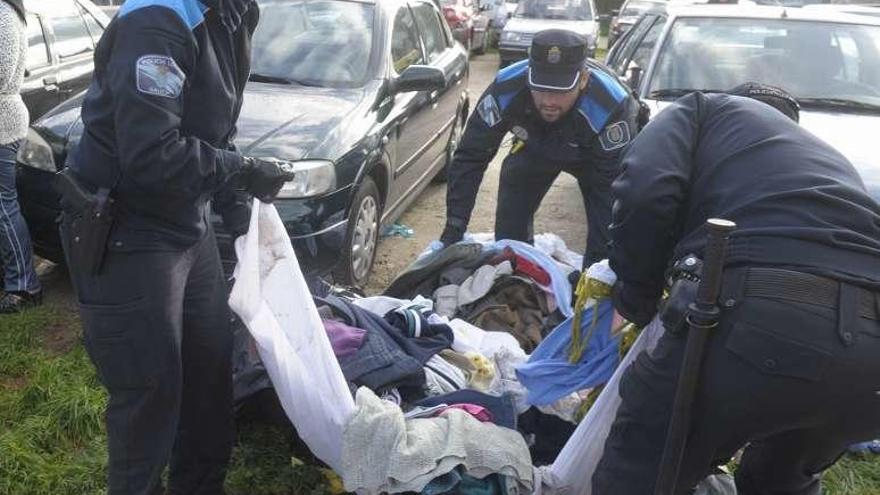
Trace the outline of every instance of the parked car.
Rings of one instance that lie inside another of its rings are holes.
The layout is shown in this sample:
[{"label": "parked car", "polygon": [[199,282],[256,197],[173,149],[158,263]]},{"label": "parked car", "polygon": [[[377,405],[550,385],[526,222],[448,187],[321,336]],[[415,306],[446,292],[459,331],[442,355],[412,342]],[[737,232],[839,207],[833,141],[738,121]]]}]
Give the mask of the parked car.
[{"label": "parked car", "polygon": [[643,13],[651,11],[662,11],[667,5],[667,0],[626,0],[622,5],[620,9],[612,12],[613,17],[610,26],[608,47],[612,46],[617,39],[627,32]]},{"label": "parked car", "polygon": [[880,156],[877,152],[876,136],[880,127],[880,18],[800,8],[715,6],[669,8],[667,13],[647,13],[618,43],[609,55],[607,64],[629,83],[652,108],[654,115],[677,98],[695,90],[722,91],[745,82],[754,81],[781,87],[796,97],[801,106],[801,125],[842,152],[859,171],[873,197],[880,201]]},{"label": "parked car", "polygon": [[463,44],[469,52],[480,54],[484,53],[487,47],[487,35],[490,18],[483,14],[478,0],[440,0],[444,15],[457,40]]},{"label": "parked car", "polygon": [[85,0],[26,0],[28,48],[24,83],[21,88],[21,94],[30,114],[31,122],[62,102],[87,88],[91,80],[93,69],[93,51],[109,20],[92,2]]},{"label": "parked car", "polygon": [[595,6],[592,0],[520,0],[511,18],[504,27],[499,44],[499,49],[502,66],[527,58],[532,39],[535,33],[551,28],[566,29],[588,37],[590,56],[594,56],[598,38],[598,23],[595,16]]},{"label": "parked car", "polygon": [[[262,17],[253,40],[252,70],[234,144],[246,155],[275,157],[295,161],[296,179],[285,185],[275,203],[305,271],[316,275],[332,274],[343,283],[362,284],[370,272],[381,227],[396,219],[434,177],[449,163],[468,113],[468,58],[462,46],[455,42],[439,10],[428,0],[386,0],[366,1],[328,0],[261,0]],[[80,116],[81,95],[56,108],[33,125],[18,157],[19,189],[22,209],[30,228],[38,254],[56,262],[62,259],[57,232],[58,198],[51,185],[53,173],[62,168],[70,148],[75,145],[84,131]],[[221,255],[228,269],[235,263],[231,239],[215,217]]]}]

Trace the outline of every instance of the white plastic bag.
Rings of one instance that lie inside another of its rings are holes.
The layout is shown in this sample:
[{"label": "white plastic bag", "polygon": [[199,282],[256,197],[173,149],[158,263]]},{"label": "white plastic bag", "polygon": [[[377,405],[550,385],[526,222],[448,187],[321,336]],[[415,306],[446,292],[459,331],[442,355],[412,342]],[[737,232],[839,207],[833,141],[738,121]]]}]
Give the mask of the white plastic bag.
[{"label": "white plastic bag", "polygon": [[615,418],[621,399],[619,393],[619,383],[623,373],[641,352],[655,348],[664,331],[663,324],[656,318],[651,324],[646,327],[622,361],[594,404],[566,444],[549,469],[543,469],[542,481],[544,485],[539,493],[545,494],[590,495],[592,476],[604,452],[605,441]]},{"label": "white plastic bag", "polygon": [[274,206],[254,200],[248,234],[236,240],[237,265],[235,271],[235,283],[228,303],[243,321],[256,341],[259,353],[284,409],[300,436],[315,456],[337,471],[341,468],[341,452],[344,427],[355,411],[354,402],[331,346],[291,245],[288,235]]}]

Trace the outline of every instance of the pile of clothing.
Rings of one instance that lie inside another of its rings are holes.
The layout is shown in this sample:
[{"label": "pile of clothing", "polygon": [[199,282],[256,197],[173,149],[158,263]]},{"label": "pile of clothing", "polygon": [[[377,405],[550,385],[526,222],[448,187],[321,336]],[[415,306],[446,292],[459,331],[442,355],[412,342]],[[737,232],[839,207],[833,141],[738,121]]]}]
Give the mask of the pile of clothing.
[{"label": "pile of clothing", "polygon": [[[306,283],[275,208],[255,203],[249,233],[236,242],[239,263],[229,304],[246,326],[254,341],[237,355],[239,364],[260,364],[236,372],[238,390],[253,390],[261,370],[265,370],[285,412],[310,450],[342,477],[346,490],[367,494],[413,492],[434,495],[448,493],[562,493],[581,483],[584,470],[573,467],[602,451],[602,431],[616,410],[616,390],[605,390],[589,413],[590,389],[618,377],[618,341],[610,332],[610,305],[596,304],[585,312],[580,331],[591,336],[579,360],[570,360],[569,345],[572,334],[572,288],[569,275],[579,272],[579,257],[560,246],[561,241],[551,236],[540,237],[535,246],[514,241],[462,243],[442,250],[429,250],[391,284],[384,295],[368,298],[348,293],[317,291]],[[657,330],[643,333],[633,351],[652,343]],[[576,425],[585,412],[588,418]]]}]

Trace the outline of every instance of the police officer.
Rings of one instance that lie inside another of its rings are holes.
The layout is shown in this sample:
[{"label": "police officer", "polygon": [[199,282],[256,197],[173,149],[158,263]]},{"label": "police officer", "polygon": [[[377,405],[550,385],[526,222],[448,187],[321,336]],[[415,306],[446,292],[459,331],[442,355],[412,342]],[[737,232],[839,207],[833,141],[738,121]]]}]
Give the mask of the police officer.
[{"label": "police officer", "polygon": [[[610,262],[619,279],[614,296],[616,310],[640,326],[651,321],[664,288],[664,273],[674,260],[704,253],[706,219],[717,216],[738,224],[731,238],[719,305],[723,308],[719,324],[711,333],[692,411],[693,419],[678,480],[678,493],[687,493],[715,466],[728,462],[736,451],[747,444],[735,477],[740,495],[819,495],[821,474],[854,442],[878,437],[880,425],[880,205],[869,197],[857,171],[840,153],[797,125],[798,103],[779,89],[751,84],[731,91],[756,99],[720,94],[690,94],[659,114],[634,141],[623,159],[623,171],[612,187],[615,200],[612,220]],[[594,477],[592,494],[641,495],[653,493],[686,339],[682,321],[671,308],[687,307],[694,297],[670,299],[661,314],[666,330],[654,351],[640,355],[623,376],[620,387],[622,402]]]},{"label": "police officer", "polygon": [[[86,348],[110,397],[106,415],[109,456],[109,490],[110,494],[159,494],[163,470],[169,463],[168,492],[175,494],[220,494],[233,441],[231,366],[232,341],[223,272],[209,217],[211,200],[229,231],[238,236],[247,229],[248,213],[246,198],[235,190],[239,186],[269,202],[290,177],[278,162],[241,157],[231,145],[250,67],[250,42],[260,14],[254,0],[129,0],[123,5],[97,46],[94,78],[81,108],[85,131],[68,167],[80,186],[102,205],[113,204],[98,215],[75,206],[84,200],[65,193],[62,237],[80,307]],[[108,232],[100,229],[109,214],[114,218]],[[98,264],[92,251],[81,247],[98,245]]]},{"label": "police officer", "polygon": [[610,219],[610,184],[619,171],[619,155],[637,131],[639,104],[619,81],[597,65],[587,65],[587,39],[570,31],[553,29],[535,34],[528,59],[503,69],[482,96],[460,142],[448,173],[447,218],[441,241],[447,245],[461,240],[467,228],[483,176],[506,134],[512,132],[515,142],[502,166],[495,223],[496,238],[531,242],[533,217],[541,201],[560,172],[565,171],[577,178],[587,212],[589,232],[585,264],[605,258],[608,226]]}]

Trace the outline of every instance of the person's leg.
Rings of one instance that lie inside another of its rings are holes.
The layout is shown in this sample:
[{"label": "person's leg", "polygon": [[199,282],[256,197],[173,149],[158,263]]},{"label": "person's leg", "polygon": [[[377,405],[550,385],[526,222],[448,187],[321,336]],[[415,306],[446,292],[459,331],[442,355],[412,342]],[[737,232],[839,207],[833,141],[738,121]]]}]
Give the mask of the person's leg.
[{"label": "person's leg", "polygon": [[611,222],[611,212],[613,200],[611,193],[611,181],[607,174],[602,174],[598,172],[593,172],[582,166],[573,166],[565,169],[577,179],[582,196],[587,219],[588,234],[584,256],[584,268],[587,268],[593,264],[607,257],[609,239],[608,234],[608,227]]},{"label": "person's leg", "polygon": [[[723,462],[746,443],[781,435],[793,429],[818,430],[830,438],[847,437],[853,442],[858,435],[838,435],[828,418],[845,417],[848,411],[864,411],[869,397],[880,387],[877,377],[880,365],[870,362],[870,354],[857,346],[846,350],[838,339],[835,324],[836,310],[761,298],[745,297],[723,312],[721,323],[710,338],[693,408],[691,429],[679,475],[678,490],[684,494],[707,475],[718,461]],[[621,404],[606,443],[605,452],[593,478],[593,494],[652,494],[665,442],[671,408],[685,345],[685,336],[666,334],[653,353],[641,355],[625,374],[620,386]],[[818,456],[796,447],[790,452],[787,472],[775,464],[770,471],[791,482],[792,490],[766,493],[808,494],[812,491],[798,491],[803,479],[801,465],[811,465],[819,472],[846,447],[846,441],[837,441],[831,450],[822,448]],[[853,400],[854,386],[866,380],[853,371],[859,369],[876,381],[866,386],[857,400]],[[875,354],[880,348],[880,340],[865,337],[861,347],[872,347]],[[863,422],[856,430],[866,437],[872,436]],[[760,469],[747,467],[745,472],[762,473]],[[876,414],[870,413],[863,417],[876,418]]]},{"label": "person's leg", "polygon": [[541,162],[522,151],[506,156],[501,171],[496,211],[495,232],[496,240],[509,239],[529,242],[533,241],[533,217],[546,193],[560,172],[561,168]]},{"label": "person's leg", "polygon": [[40,293],[40,284],[33,266],[33,255],[29,231],[20,211],[15,180],[15,161],[19,143],[17,142],[0,146],[0,253],[2,260],[4,279],[3,288],[5,292],[18,297],[15,301],[6,301],[1,305],[10,307],[0,308],[0,312],[12,312],[40,302],[38,297],[28,297]]},{"label": "person's leg", "polygon": [[233,442],[232,355],[233,338],[230,324],[230,313],[227,303],[227,288],[222,271],[219,255],[213,233],[209,232],[200,244],[189,279],[186,284],[183,319],[184,325],[182,345],[184,385],[181,410],[181,418],[170,467],[169,492],[175,495],[206,494],[221,494]]},{"label": "person's leg", "polygon": [[[85,346],[109,395],[106,417],[109,459],[108,470],[108,491],[110,495],[155,495],[161,493],[161,477],[170,457],[177,429],[180,408],[182,375],[180,360],[180,350],[184,288],[189,268],[186,252],[155,252],[133,253],[108,252],[101,273],[95,276],[78,273],[76,267],[71,266],[71,277],[77,295],[83,325]],[[69,247],[69,224],[66,218],[62,226],[62,242]]]}]

